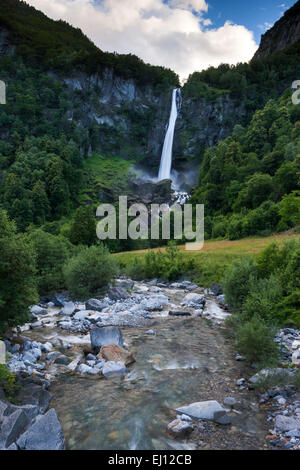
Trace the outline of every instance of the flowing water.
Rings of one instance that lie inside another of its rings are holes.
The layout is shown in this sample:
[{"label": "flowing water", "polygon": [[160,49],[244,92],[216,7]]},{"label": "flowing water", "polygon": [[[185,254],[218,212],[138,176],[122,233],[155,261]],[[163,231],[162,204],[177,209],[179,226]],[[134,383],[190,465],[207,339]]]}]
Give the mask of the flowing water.
[{"label": "flowing water", "polygon": [[173,141],[176,122],[178,113],[177,110],[177,95],[178,89],[174,89],[172,95],[172,103],[170,115],[169,122],[164,142],[159,171],[158,180],[160,181],[166,179],[170,179],[171,168],[172,164],[172,155]]},{"label": "flowing water", "polygon": [[[124,331],[125,339],[138,362],[131,367],[128,375],[120,379],[92,379],[66,375],[61,377],[51,388],[53,395],[52,406],[56,409],[63,426],[69,449],[104,449],[108,450],[137,449],[141,450],[154,449],[195,449],[201,446],[210,449],[238,448],[261,449],[265,448],[266,425],[264,416],[260,411],[251,392],[238,392],[234,384],[239,377],[237,364],[228,339],[207,320],[194,318],[180,319],[161,319],[157,320],[155,337],[145,334],[145,330],[128,329]],[[233,413],[231,427],[208,424],[208,430],[203,435],[195,432],[189,441],[180,441],[167,438],[165,432],[167,424],[177,416],[174,408],[194,402],[215,399],[222,403],[226,396],[235,396],[240,404],[240,410]]]},{"label": "flowing water", "polygon": [[[268,432],[265,414],[258,406],[254,393],[247,390],[239,391],[235,384],[237,379],[249,375],[250,371],[244,370],[245,364],[235,361],[235,352],[232,346],[232,338],[222,322],[227,314],[217,304],[213,297],[208,297],[204,317],[169,317],[165,311],[155,313],[151,327],[156,335],[145,334],[149,328],[122,328],[124,339],[137,362],[129,367],[129,373],[123,377],[105,378],[73,375],[62,368],[50,388],[53,398],[50,406],[55,408],[63,427],[68,449],[142,450],[191,449],[265,449],[268,445],[265,438]],[[239,403],[231,414],[232,426],[224,426],[209,422],[204,423],[204,431],[197,422],[195,430],[187,441],[170,439],[166,434],[166,427],[176,416],[175,408],[198,401],[216,400],[222,403],[226,396],[235,397]],[[74,344],[67,353],[73,360],[89,342],[89,336],[65,332],[56,327],[55,309],[45,321],[50,323],[43,328],[23,332],[31,338],[42,341],[58,339]],[[162,289],[170,300],[168,308],[174,307],[178,309],[185,293],[175,289]]]}]

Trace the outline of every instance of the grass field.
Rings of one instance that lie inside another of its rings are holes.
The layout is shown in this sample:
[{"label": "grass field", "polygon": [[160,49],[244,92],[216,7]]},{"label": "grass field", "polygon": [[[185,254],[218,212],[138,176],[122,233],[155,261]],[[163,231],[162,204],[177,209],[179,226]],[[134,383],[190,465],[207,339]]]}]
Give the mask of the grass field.
[{"label": "grass field", "polygon": [[[222,282],[225,269],[235,259],[241,256],[250,255],[254,255],[260,252],[270,244],[275,242],[280,244],[293,238],[300,239],[300,234],[294,234],[290,231],[279,234],[260,238],[253,237],[234,241],[224,240],[206,241],[202,250],[198,251],[185,251],[185,246],[178,246],[184,253],[184,258],[187,259],[193,258],[196,266],[192,274],[197,282],[204,287],[208,286],[213,282]],[[132,261],[134,257],[143,257],[148,250],[140,250],[138,251],[126,252],[115,254],[122,268]],[[166,248],[161,248],[162,252]]]}]

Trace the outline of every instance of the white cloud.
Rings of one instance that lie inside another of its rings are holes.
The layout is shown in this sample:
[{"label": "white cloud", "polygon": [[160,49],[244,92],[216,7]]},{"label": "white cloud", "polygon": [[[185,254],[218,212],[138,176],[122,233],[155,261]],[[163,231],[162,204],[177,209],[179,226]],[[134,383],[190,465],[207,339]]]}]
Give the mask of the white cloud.
[{"label": "white cloud", "polygon": [[[149,63],[168,67],[176,71],[183,78],[196,70],[206,69],[210,65],[217,65],[223,62],[236,63],[242,61],[248,61],[254,54],[257,48],[252,32],[248,30],[243,26],[227,22],[221,27],[217,29],[203,29],[202,25],[210,26],[208,19],[201,18],[202,12],[207,12],[208,5],[205,0],[169,0],[168,4],[160,0],[103,0],[97,4],[89,0],[33,0],[26,1],[53,19],[63,19],[76,27],[80,27],[87,36],[98,46],[103,50],[122,53],[134,53]],[[191,10],[199,12],[197,16],[193,14]]]}]

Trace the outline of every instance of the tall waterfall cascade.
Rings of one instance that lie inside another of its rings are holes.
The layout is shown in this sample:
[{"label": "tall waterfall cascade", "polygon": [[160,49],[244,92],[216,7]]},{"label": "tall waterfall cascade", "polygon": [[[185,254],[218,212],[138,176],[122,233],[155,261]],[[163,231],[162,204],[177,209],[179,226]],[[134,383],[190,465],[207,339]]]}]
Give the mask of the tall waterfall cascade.
[{"label": "tall waterfall cascade", "polygon": [[166,179],[170,179],[171,170],[172,162],[172,153],[174,134],[176,122],[178,114],[177,103],[177,95],[178,93],[180,98],[180,89],[174,89],[172,95],[172,103],[170,115],[169,122],[167,130],[165,137],[158,176],[158,180],[161,181]]}]

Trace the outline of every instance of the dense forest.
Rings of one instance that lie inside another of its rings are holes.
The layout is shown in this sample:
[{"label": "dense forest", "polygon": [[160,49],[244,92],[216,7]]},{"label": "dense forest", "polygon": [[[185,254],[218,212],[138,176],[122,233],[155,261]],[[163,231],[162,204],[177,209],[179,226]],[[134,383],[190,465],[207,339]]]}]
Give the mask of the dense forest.
[{"label": "dense forest", "polygon": [[[72,104],[66,87],[57,77],[78,71],[101,74],[107,68],[112,69],[117,76],[132,79],[141,87],[151,86],[155,93],[168,92],[179,83],[177,75],[170,70],[145,64],[138,57],[103,53],[80,31],[61,21],[54,22],[24,2],[9,0],[0,4],[0,26],[8,32],[8,43],[16,47],[0,58],[0,76],[7,84],[7,104],[0,107],[0,240],[2,256],[0,262],[0,316],[11,325],[22,321],[28,306],[38,295],[63,289],[71,275],[67,260],[82,256],[82,250],[101,249],[95,234],[95,208],[99,198],[99,186],[96,200],[82,198],[82,190],[89,182],[88,165],[94,162],[102,176],[100,188],[104,178],[106,186],[123,186],[130,163],[122,158],[126,139],[111,128],[102,135],[94,127],[86,128],[76,125],[79,111],[76,107],[85,97]],[[183,88],[183,99],[215,101],[221,94],[228,93],[233,100],[245,102],[247,112],[242,122],[234,126],[231,136],[202,152],[198,184],[193,192],[191,202],[205,204],[205,238],[224,238],[235,239],[255,235],[267,235],[297,227],[300,223],[300,107],[291,104],[291,91],[286,89],[300,72],[299,43],[293,46],[268,58],[236,66],[224,65],[192,74]],[[133,140],[142,142],[153,124],[153,112],[150,106],[143,114],[124,106],[117,109],[121,119],[125,116],[133,123]],[[117,241],[106,243],[112,252],[157,246],[161,241]],[[167,276],[181,275],[184,269],[194,270],[192,264],[176,263],[171,249],[169,259],[165,261]],[[87,146],[96,138],[104,140],[105,156],[91,156],[87,164]],[[15,301],[15,290],[22,291],[19,303]],[[22,262],[15,264],[15,253]],[[70,119],[70,107],[74,113],[74,119]],[[145,272],[136,265],[133,270]]]},{"label": "dense forest", "polygon": [[192,202],[205,204],[206,216],[205,232],[208,238],[227,237],[231,239],[235,239],[257,234],[263,235],[286,230],[300,224],[300,200],[299,196],[300,182],[300,108],[292,104],[291,93],[288,89],[279,100],[270,100],[264,108],[255,112],[250,124],[246,127],[237,124],[231,136],[214,147],[208,148],[205,152],[199,175],[199,184],[192,197]]}]

